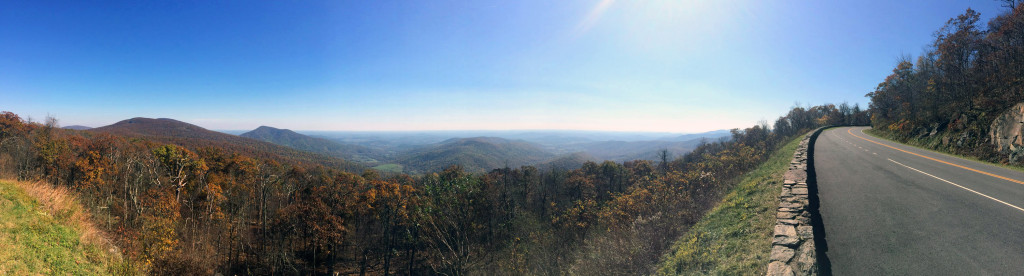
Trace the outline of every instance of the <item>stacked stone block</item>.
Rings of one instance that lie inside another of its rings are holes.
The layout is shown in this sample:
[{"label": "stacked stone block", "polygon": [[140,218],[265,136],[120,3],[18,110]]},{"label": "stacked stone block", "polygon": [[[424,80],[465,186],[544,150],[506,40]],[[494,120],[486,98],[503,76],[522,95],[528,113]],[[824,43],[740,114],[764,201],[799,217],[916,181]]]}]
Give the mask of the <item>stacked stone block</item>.
[{"label": "stacked stone block", "polygon": [[783,187],[779,197],[780,201],[777,213],[777,222],[775,226],[767,275],[817,275],[818,271],[816,251],[810,206],[808,186],[808,155],[810,143],[822,129],[818,129],[808,134],[801,140],[788,169],[783,178]]}]

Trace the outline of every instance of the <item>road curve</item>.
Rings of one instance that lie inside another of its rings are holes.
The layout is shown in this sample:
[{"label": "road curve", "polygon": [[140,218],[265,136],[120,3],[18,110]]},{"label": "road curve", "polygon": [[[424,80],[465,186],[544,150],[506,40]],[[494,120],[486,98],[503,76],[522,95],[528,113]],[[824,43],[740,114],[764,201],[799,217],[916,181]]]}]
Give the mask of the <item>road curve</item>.
[{"label": "road curve", "polygon": [[1012,170],[932,152],[874,137],[863,132],[867,127],[843,127],[824,130],[814,145],[813,162],[818,190],[819,208],[831,271],[836,275],[1024,275],[1024,172]]}]

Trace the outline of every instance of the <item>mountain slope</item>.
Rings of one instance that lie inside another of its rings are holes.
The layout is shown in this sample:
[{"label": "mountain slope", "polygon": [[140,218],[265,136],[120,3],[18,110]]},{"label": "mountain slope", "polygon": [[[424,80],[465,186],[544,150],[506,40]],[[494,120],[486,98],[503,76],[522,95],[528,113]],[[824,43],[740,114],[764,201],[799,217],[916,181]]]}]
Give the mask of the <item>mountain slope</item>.
[{"label": "mountain slope", "polygon": [[553,155],[534,144],[522,141],[515,141],[492,137],[477,137],[471,138],[453,139],[402,154],[396,160],[405,167],[407,172],[419,173],[434,171],[440,171],[452,165],[461,165],[467,171],[479,172],[507,166],[516,167],[538,163],[553,157]]},{"label": "mountain slope", "polygon": [[618,141],[606,141],[589,143],[581,146],[580,150],[588,153],[599,160],[627,161],[640,159],[645,160],[654,160],[658,159],[658,153],[662,150],[668,150],[671,156],[677,157],[689,152],[701,144],[702,138],[685,141],[634,141],[630,142]]},{"label": "mountain slope", "polygon": [[539,169],[543,171],[548,171],[553,169],[560,170],[572,170],[579,169],[582,165],[588,161],[601,161],[586,152],[576,152],[557,156],[536,166]]},{"label": "mountain slope", "polygon": [[[540,144],[547,150],[560,154],[567,154],[585,152],[591,156],[592,161],[599,161],[610,160],[618,162],[636,160],[658,160],[658,153],[662,150],[668,150],[671,156],[682,156],[698,146],[704,141],[712,142],[722,139],[727,139],[732,133],[728,130],[718,130],[709,132],[689,134],[661,138],[654,140],[640,140],[620,139],[598,140],[587,138],[567,136],[541,136],[542,140],[532,136],[528,141]],[[604,138],[615,137],[606,134]],[[627,135],[619,138],[629,138]]]},{"label": "mountain slope", "polygon": [[360,171],[365,168],[364,166],[338,158],[314,153],[305,152],[284,146],[257,140],[208,130],[198,126],[175,120],[165,118],[155,119],[139,117],[125,120],[107,126],[86,130],[90,132],[111,134],[144,139],[159,143],[174,144],[188,148],[193,151],[207,147],[220,148],[230,152],[244,153],[256,157],[267,159],[279,159],[283,161],[311,164],[316,164],[351,171]]},{"label": "mountain slope", "polygon": [[287,129],[281,129],[265,126],[260,126],[259,128],[242,134],[240,136],[272,143],[304,151],[318,153],[364,163],[376,163],[387,155],[384,151],[362,146],[345,144],[321,138],[312,137],[297,133]]},{"label": "mountain slope", "polygon": [[657,264],[657,275],[763,275],[770,257],[772,229],[776,220],[776,209],[778,205],[778,193],[781,189],[781,179],[802,137],[796,137],[781,148],[772,153],[770,158],[756,168],[744,174],[741,181],[727,192],[721,202],[700,219],[688,232],[678,238]]}]

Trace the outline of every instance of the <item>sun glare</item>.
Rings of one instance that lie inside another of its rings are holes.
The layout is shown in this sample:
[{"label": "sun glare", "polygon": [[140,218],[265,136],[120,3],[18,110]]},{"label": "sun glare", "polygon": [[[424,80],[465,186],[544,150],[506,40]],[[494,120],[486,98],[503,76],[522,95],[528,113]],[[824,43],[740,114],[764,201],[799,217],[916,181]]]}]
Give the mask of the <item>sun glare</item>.
[{"label": "sun glare", "polygon": [[591,9],[583,19],[583,20],[578,23],[575,31],[575,35],[578,36],[583,34],[587,32],[597,24],[598,22],[611,5],[616,1],[613,0],[602,0]]}]

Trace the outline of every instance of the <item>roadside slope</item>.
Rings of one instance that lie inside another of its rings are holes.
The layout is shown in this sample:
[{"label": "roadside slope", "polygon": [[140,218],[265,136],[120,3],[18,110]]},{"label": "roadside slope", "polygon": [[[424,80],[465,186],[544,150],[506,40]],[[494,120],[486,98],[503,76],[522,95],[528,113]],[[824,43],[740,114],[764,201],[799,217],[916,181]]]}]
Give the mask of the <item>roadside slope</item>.
[{"label": "roadside slope", "polygon": [[657,275],[688,275],[701,274],[724,275],[741,275],[764,274],[769,258],[778,202],[778,193],[781,189],[782,177],[803,135],[795,138],[773,153],[770,158],[756,169],[746,174],[741,182],[730,191],[722,201],[676,242],[658,265]]},{"label": "roadside slope", "polygon": [[85,211],[66,191],[52,188],[43,183],[32,183],[7,180],[0,180],[0,274],[7,275],[104,275],[125,273],[118,251],[90,224]]}]

